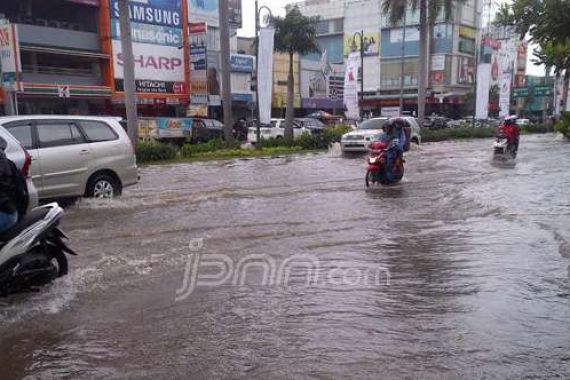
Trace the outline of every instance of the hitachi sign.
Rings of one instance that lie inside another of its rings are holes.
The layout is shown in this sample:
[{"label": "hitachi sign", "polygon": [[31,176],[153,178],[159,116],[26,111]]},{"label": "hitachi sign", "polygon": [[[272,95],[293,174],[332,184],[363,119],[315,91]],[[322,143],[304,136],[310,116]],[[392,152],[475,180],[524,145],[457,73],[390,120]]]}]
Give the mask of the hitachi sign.
[{"label": "hitachi sign", "polygon": [[[180,58],[172,57],[159,57],[139,55],[135,55],[134,60],[135,65],[143,69],[152,69],[159,70],[176,71],[184,64]],[[117,57],[118,57],[118,63],[120,66],[124,66],[123,56],[120,52]]]}]

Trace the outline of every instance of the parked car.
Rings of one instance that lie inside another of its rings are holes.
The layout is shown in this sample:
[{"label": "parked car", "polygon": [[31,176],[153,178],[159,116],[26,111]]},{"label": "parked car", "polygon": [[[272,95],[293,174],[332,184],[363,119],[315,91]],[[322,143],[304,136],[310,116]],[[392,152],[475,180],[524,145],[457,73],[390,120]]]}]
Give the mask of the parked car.
[{"label": "parked car", "polygon": [[0,125],[12,134],[27,150],[32,157],[31,173],[34,185],[38,188],[39,200],[86,196],[100,198],[112,198],[120,195],[124,187],[138,183],[138,173],[135,152],[127,135],[117,118],[107,117],[63,116],[19,116],[17,117],[0,117]]},{"label": "parked car", "polygon": [[425,118],[424,125],[425,128],[436,129],[442,129],[447,128],[447,122],[446,118],[442,117],[434,116],[430,116]]},{"label": "parked car", "polygon": [[[285,119],[272,119],[270,125],[263,125],[260,129],[262,139],[272,139],[270,138],[280,139],[284,138],[285,130]],[[304,133],[311,133],[310,129],[304,127],[295,121],[294,122],[294,136],[297,137]],[[248,141],[252,143],[257,143],[257,128],[254,126],[249,128],[248,135]]]},{"label": "parked car", "polygon": [[[372,141],[376,141],[383,133],[382,127],[389,121],[394,120],[384,117],[374,118],[363,121],[357,129],[342,136],[341,141],[341,149],[343,153],[358,153],[367,152],[368,146]],[[412,129],[412,134],[411,141],[419,145],[421,142],[421,131],[416,119],[410,116],[404,116],[399,118],[406,120]]]},{"label": "parked car", "polygon": [[217,120],[213,119],[194,119],[193,124],[192,122],[191,136],[187,136],[187,140],[194,144],[199,143],[204,143],[216,139],[224,139],[224,125]]},{"label": "parked car", "polygon": [[319,120],[312,118],[298,118],[294,120],[298,125],[309,130],[313,134],[317,134],[315,135],[322,134],[323,130],[328,126]]},{"label": "parked car", "polygon": [[8,132],[7,130],[0,126],[0,137],[7,142],[7,147],[5,151],[7,158],[11,160],[22,172],[26,178],[27,186],[29,194],[29,209],[32,209],[38,206],[38,191],[34,185],[31,173],[32,158],[19,141]]}]

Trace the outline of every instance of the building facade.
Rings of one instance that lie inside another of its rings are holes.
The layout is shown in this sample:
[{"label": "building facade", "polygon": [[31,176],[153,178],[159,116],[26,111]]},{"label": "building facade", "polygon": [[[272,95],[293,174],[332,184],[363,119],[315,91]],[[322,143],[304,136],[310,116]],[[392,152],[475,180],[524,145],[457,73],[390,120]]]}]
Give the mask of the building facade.
[{"label": "building facade", "polygon": [[[360,42],[364,43],[364,104],[361,105],[366,113],[375,115],[382,113],[382,108],[399,106],[401,79],[404,83],[405,110],[414,113],[417,109],[418,83],[419,75],[419,12],[407,9],[405,21],[393,26],[389,21],[387,15],[382,12],[382,0],[307,0],[296,4],[305,16],[319,16],[318,39],[322,51],[326,51],[328,61],[341,71],[344,59],[352,51],[360,51]],[[440,15],[431,29],[429,52],[429,64],[427,112],[447,113],[451,116],[460,112],[469,94],[474,94],[476,63],[476,55],[482,1],[470,0],[455,7],[449,20]],[[303,57],[301,72],[311,71],[310,63],[303,66],[303,62],[321,60],[319,55]],[[331,73],[330,77],[339,77]]]}]

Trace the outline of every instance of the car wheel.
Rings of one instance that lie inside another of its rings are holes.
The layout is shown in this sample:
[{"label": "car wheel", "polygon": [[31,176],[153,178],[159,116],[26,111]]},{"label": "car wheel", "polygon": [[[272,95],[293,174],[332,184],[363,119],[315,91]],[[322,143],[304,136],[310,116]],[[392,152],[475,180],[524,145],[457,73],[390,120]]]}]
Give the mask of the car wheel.
[{"label": "car wheel", "polygon": [[120,196],[122,191],[121,187],[117,180],[110,176],[105,174],[102,174],[95,177],[89,182],[87,192],[87,196],[92,198],[101,199],[111,199]]},{"label": "car wheel", "polygon": [[420,142],[418,138],[414,137],[411,141],[417,145],[420,145]]}]

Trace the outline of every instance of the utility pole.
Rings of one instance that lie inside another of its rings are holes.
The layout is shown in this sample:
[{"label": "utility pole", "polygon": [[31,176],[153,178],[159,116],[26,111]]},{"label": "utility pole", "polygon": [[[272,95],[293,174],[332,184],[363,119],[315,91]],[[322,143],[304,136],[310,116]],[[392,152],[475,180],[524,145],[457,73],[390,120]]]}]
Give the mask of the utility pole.
[{"label": "utility pole", "polygon": [[138,142],[138,119],[136,93],[135,76],[134,59],[130,18],[128,4],[128,0],[118,0],[121,41],[123,61],[124,81],[124,92],[127,123],[127,131],[132,144],[136,149]]},{"label": "utility pole", "polygon": [[361,78],[360,85],[360,114],[361,118],[364,118],[364,112],[363,108],[364,102],[364,50],[364,32],[363,30],[360,32],[356,32],[353,36],[353,44],[355,43],[355,39],[358,34],[360,41],[360,59],[361,63],[360,68],[360,74]]},{"label": "utility pole", "polygon": [[256,137],[257,147],[261,149],[261,142],[260,119],[259,94],[258,71],[260,51],[259,44],[260,20],[259,9],[259,5],[258,0],[255,0],[255,20],[256,52],[256,66],[255,70],[256,80],[256,110],[255,114],[256,119]]},{"label": "utility pole", "polygon": [[230,36],[229,13],[229,0],[219,0],[220,35],[221,43],[222,88],[224,131],[225,141],[228,146],[233,145],[233,128],[232,105],[231,75],[230,52]]},{"label": "utility pole", "polygon": [[403,7],[405,7],[403,21],[402,33],[401,56],[401,67],[400,90],[400,99],[399,101],[400,115],[403,115],[404,109],[404,89],[405,83],[404,79],[405,79],[404,73],[405,69],[405,51],[406,29],[407,3],[405,1]]}]

